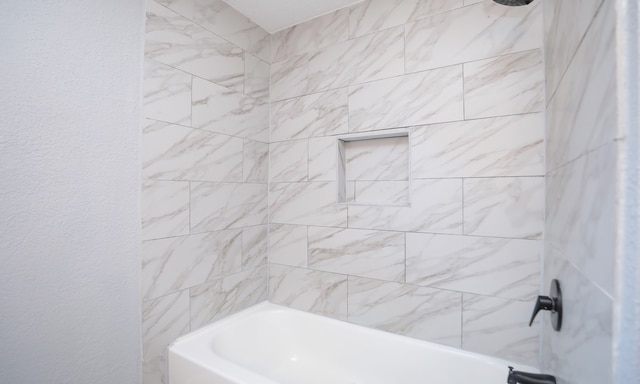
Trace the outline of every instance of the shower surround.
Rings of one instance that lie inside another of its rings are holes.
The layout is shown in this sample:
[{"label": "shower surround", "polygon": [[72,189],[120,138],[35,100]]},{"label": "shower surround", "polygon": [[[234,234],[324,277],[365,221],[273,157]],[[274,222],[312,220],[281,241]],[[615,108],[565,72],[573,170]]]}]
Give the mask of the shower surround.
[{"label": "shower surround", "polygon": [[149,0],[147,4],[142,162],[142,264],[144,384],[165,383],[165,348],[176,338],[207,323],[267,299],[267,184],[269,93],[269,34],[221,1],[162,0],[157,2]]},{"label": "shower surround", "polygon": [[[270,35],[219,0],[148,0],[147,11],[142,200],[143,215],[142,274],[145,384],[164,383],[165,347],[178,336],[258,302],[266,300],[350,322],[537,366],[539,326],[526,327],[533,297],[539,293],[544,222],[544,87],[541,2],[517,8],[499,6],[491,1],[433,0],[370,0]],[[384,130],[402,131],[404,139],[347,143],[345,204],[338,201],[338,140],[348,135],[373,135]]]},{"label": "shower surround", "polygon": [[[527,327],[533,298],[539,293],[544,217],[544,74],[542,48],[542,4],[538,1],[526,7],[505,7],[489,1],[403,1],[369,0],[276,33],[272,37],[269,208],[270,220],[269,297],[272,302],[362,325],[534,365],[538,356],[538,326]],[[408,133],[408,143],[397,139],[353,142],[345,144],[346,173],[338,163],[339,138],[393,130]],[[347,185],[345,203],[338,204],[338,179],[344,177]],[[363,195],[369,203],[384,195],[383,204],[356,204]],[[410,204],[406,204],[403,186],[410,185]]]}]

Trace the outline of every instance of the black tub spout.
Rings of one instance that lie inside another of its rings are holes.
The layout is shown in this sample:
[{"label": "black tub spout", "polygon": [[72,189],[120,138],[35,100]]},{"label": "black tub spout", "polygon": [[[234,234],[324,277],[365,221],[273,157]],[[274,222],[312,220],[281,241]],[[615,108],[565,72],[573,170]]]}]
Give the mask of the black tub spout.
[{"label": "black tub spout", "polygon": [[554,376],[545,374],[538,374],[518,371],[514,371],[513,367],[509,367],[509,371],[507,380],[507,384],[556,384],[556,380]]}]

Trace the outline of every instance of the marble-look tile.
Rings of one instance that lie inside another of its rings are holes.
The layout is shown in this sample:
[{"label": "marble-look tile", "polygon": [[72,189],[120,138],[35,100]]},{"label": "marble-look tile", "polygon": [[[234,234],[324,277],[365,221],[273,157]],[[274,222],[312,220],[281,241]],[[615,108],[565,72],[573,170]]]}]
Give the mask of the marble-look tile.
[{"label": "marble-look tile", "polygon": [[142,240],[184,235],[189,233],[189,182],[157,181],[143,181],[141,193]]},{"label": "marble-look tile", "polygon": [[423,126],[412,129],[411,142],[411,168],[413,178],[485,177],[506,176],[544,176],[544,117],[541,113],[513,116],[474,120]]},{"label": "marble-look tile", "polygon": [[235,229],[201,234],[146,241],[142,242],[142,294],[144,300],[155,298],[201,284],[218,276],[239,271],[241,267],[242,246],[241,229]]},{"label": "marble-look tile", "polygon": [[193,182],[191,186],[191,233],[212,231],[231,228],[267,224],[267,184],[235,183],[199,183]]},{"label": "marble-look tile", "polygon": [[347,227],[347,208],[337,204],[338,190],[336,182],[302,182],[300,183],[272,183],[269,187],[270,222],[284,224],[311,225],[339,227]]},{"label": "marble-look tile", "polygon": [[422,234],[408,233],[406,240],[406,282],[414,284],[443,289],[518,300],[529,300],[534,298],[540,290],[540,265],[542,253],[542,241],[480,237]]},{"label": "marble-look tile", "polygon": [[547,108],[547,169],[554,169],[615,138],[617,121],[616,83],[615,22],[615,6],[606,0],[589,29]]},{"label": "marble-look tile", "polygon": [[350,28],[350,37],[357,37],[381,30],[397,26],[435,14],[458,8],[462,6],[462,0],[367,0],[355,5],[350,8],[349,22]]},{"label": "marble-look tile", "polygon": [[275,32],[272,36],[272,58],[274,62],[280,61],[300,54],[310,52],[347,40],[349,37],[349,13],[348,9],[344,8],[285,29],[281,31]]},{"label": "marble-look tile", "polygon": [[[347,199],[348,191],[352,191],[355,193],[355,186],[354,182],[346,182],[346,142],[342,140],[338,140],[337,147],[338,145],[338,165],[337,170],[338,184],[337,182],[338,190],[338,201],[341,203],[352,201]],[[355,194],[350,196],[355,201]]]},{"label": "marble-look tile", "polygon": [[561,332],[553,332],[548,315],[543,314],[542,341],[542,354],[541,369],[556,376],[559,384],[594,384],[613,383],[613,358],[612,353],[614,318],[614,300],[586,278],[567,261],[551,250],[545,256],[545,281],[543,285],[546,293],[551,279],[557,279],[561,282],[564,314]]},{"label": "marble-look tile", "polygon": [[143,113],[144,117],[162,121],[190,126],[191,124],[191,92],[192,76],[188,74],[152,60],[145,59],[144,64],[144,104]]},{"label": "marble-look tile", "polygon": [[272,143],[269,147],[269,180],[272,182],[293,182],[306,181],[308,178],[308,163],[309,159],[308,140],[297,140],[293,141],[288,141]]},{"label": "marble-look tile", "polygon": [[182,180],[201,181],[242,181],[243,140],[238,138],[146,119],[143,131],[142,144],[142,179]]},{"label": "marble-look tile", "polygon": [[369,83],[349,88],[349,130],[357,132],[408,126],[414,125],[452,121],[463,119],[463,99],[462,66],[453,66]]},{"label": "marble-look tile", "polygon": [[[596,0],[582,0],[578,2],[554,0],[544,2],[544,41],[546,68],[545,72],[547,99],[549,101],[567,68],[572,60],[584,36],[601,4],[613,9],[615,4],[610,1]],[[604,31],[597,28],[590,28],[600,35]],[[609,61],[612,56],[603,55],[602,59]],[[610,41],[612,50],[615,45]],[[605,35],[609,34],[608,30]],[[589,80],[597,80],[593,78]]]},{"label": "marble-look tile", "polygon": [[414,72],[457,64],[542,47],[542,6],[540,1],[536,1],[528,6],[512,7],[503,6],[490,1],[468,6],[422,19],[406,25],[406,72]]},{"label": "marble-look tile", "polygon": [[522,177],[512,178],[464,179],[464,233],[472,235],[530,239],[541,239],[544,226],[544,191],[545,179],[541,177]]},{"label": "marble-look tile", "polygon": [[461,344],[461,320],[462,298],[460,293],[410,285],[361,278],[349,276],[348,285],[349,296],[348,301],[348,318],[350,322],[428,341],[454,346],[459,348]]},{"label": "marble-look tile", "polygon": [[244,93],[252,97],[267,100],[269,99],[269,94],[270,68],[269,64],[252,55],[247,53],[245,57]]},{"label": "marble-look tile", "polygon": [[353,182],[355,189],[354,194],[354,203],[359,204],[401,206],[410,204],[410,181],[357,181]]},{"label": "marble-look tile", "polygon": [[142,316],[143,370],[143,384],[161,384],[169,382],[166,376],[166,360],[165,351],[169,344],[179,337],[190,331],[189,316],[189,297],[187,291],[177,293],[142,303]]},{"label": "marble-look tile", "polygon": [[261,142],[249,140],[244,140],[243,153],[243,181],[248,182],[265,183],[268,181],[269,151],[269,144]]},{"label": "marble-look tile", "polygon": [[193,84],[192,117],[193,127],[220,133],[264,142],[268,142],[269,108],[268,103],[204,80],[194,77]]},{"label": "marble-look tile", "polygon": [[539,334],[539,320],[535,320],[533,328],[528,326],[532,306],[530,302],[515,301],[492,297],[481,296],[464,293],[462,315],[463,319],[462,332],[462,349],[502,358],[512,361],[526,364],[532,366],[538,366]]},{"label": "marble-look tile", "polygon": [[321,136],[326,136],[347,133],[348,129],[348,91],[346,87],[341,89],[324,92],[279,102],[271,103],[272,112],[271,119],[271,142]]},{"label": "marble-look tile", "polygon": [[309,268],[329,272],[340,273],[389,281],[403,282],[405,265],[405,239],[403,233],[339,228],[315,227],[308,227],[308,260]]},{"label": "marble-look tile", "polygon": [[318,91],[338,88],[342,87],[404,74],[404,42],[403,27],[398,27],[347,41],[330,46],[309,57],[308,84],[309,90]]},{"label": "marble-look tile", "polygon": [[145,56],[157,61],[230,88],[242,91],[244,70],[244,50],[232,44],[154,1],[148,0],[146,10],[147,17],[146,24],[146,33]]},{"label": "marble-look tile", "polygon": [[541,51],[537,49],[529,51],[464,64],[464,95],[465,115],[466,119],[519,114],[544,111],[544,70]]},{"label": "marble-look tile", "polygon": [[191,328],[195,330],[205,325],[250,307],[267,299],[267,267],[263,265],[256,268],[223,277],[211,282],[190,289],[191,304],[190,308]]},{"label": "marble-look tile", "polygon": [[349,228],[389,230],[454,234],[462,234],[463,213],[462,200],[463,202],[462,179],[445,179],[435,180],[414,180],[411,185],[411,207],[352,206],[348,207]]},{"label": "marble-look tile", "polygon": [[277,101],[300,96],[308,93],[309,85],[308,69],[309,61],[309,57],[306,53],[283,61],[277,62],[271,64],[271,87],[270,94],[271,102]]},{"label": "marble-look tile", "polygon": [[334,137],[322,137],[318,138],[309,138],[309,150],[308,177],[309,181],[337,181],[337,162],[338,160],[337,145],[338,140]]},{"label": "marble-look tile", "polygon": [[277,224],[271,224],[269,230],[269,260],[271,263],[307,268],[307,250],[308,252],[307,230],[307,226],[301,226]]},{"label": "marble-look tile", "polygon": [[258,266],[265,265],[268,261],[268,229],[267,225],[246,227],[242,228],[242,269],[254,268]]},{"label": "marble-look tile", "polygon": [[467,6],[483,2],[484,1],[489,1],[487,0],[463,0],[463,5],[466,6]]},{"label": "marble-look tile", "polygon": [[237,45],[243,49],[252,53],[258,56],[265,61],[270,61],[270,35],[263,29],[254,23],[248,18],[227,4],[222,0],[158,0],[158,2],[187,18],[199,25]]},{"label": "marble-look tile", "polygon": [[269,300],[274,303],[309,312],[342,320],[347,320],[347,276],[331,273],[298,268],[275,264],[271,264],[269,275]]},{"label": "marble-look tile", "polygon": [[545,240],[548,248],[567,259],[589,279],[611,296],[615,296],[614,279],[615,260],[610,254],[615,247],[616,239],[616,195],[617,143],[610,143],[548,174],[546,186],[546,217]]},{"label": "marble-look tile", "polygon": [[401,137],[394,137],[364,140],[349,141],[345,143],[346,161],[346,181],[355,181],[359,180],[370,181],[384,180],[387,181],[408,180],[409,176],[409,140],[407,136]]}]

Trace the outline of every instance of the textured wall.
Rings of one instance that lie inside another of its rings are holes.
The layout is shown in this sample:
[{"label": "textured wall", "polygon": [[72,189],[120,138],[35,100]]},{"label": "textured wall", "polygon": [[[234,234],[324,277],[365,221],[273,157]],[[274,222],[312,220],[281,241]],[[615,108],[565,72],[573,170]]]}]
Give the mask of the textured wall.
[{"label": "textured wall", "polygon": [[140,293],[139,254],[140,250],[139,159],[144,5],[142,1],[122,0],[54,1],[9,0],[0,2],[0,84],[0,116],[2,123],[0,130],[0,251],[0,382],[28,384],[53,383],[138,384],[141,378]]},{"label": "textured wall", "polygon": [[[490,1],[410,0],[398,1],[370,0],[274,34],[272,39],[269,201],[270,227],[270,301],[367,326],[537,365],[538,327],[527,328],[533,298],[539,291],[544,212],[544,86],[542,48],[542,7],[539,1],[527,7],[503,7]],[[370,134],[380,130],[401,128],[410,138],[345,144],[345,167],[338,164],[338,138],[346,134]],[[344,201],[358,204],[338,204],[338,178],[345,176]]]},{"label": "textured wall", "polygon": [[554,332],[547,320],[543,325],[542,369],[556,375],[562,384],[606,384],[612,382],[612,309],[615,296],[614,281],[616,226],[617,123],[616,118],[617,106],[616,99],[615,2],[598,0],[575,2],[550,0],[545,3],[547,106],[547,187],[544,290],[552,278],[558,278],[562,283],[565,316],[562,332]]},{"label": "textured wall", "polygon": [[164,0],[147,2],[143,141],[142,150],[142,274],[144,365],[144,384],[164,383],[164,355],[167,345],[177,337],[221,317],[266,299],[267,275],[267,180],[269,69],[268,63],[269,37],[264,31],[221,1]]}]

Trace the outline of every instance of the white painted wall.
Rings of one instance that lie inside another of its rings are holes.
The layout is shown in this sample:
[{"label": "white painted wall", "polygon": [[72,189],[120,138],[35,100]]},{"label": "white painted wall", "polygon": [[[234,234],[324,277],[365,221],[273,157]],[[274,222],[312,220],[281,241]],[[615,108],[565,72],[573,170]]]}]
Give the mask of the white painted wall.
[{"label": "white painted wall", "polygon": [[2,0],[0,4],[0,206],[0,383],[73,383],[112,384],[139,383],[141,362],[140,331],[140,269],[139,156],[144,4],[142,0],[96,0],[72,1]]}]

